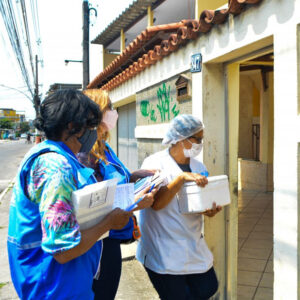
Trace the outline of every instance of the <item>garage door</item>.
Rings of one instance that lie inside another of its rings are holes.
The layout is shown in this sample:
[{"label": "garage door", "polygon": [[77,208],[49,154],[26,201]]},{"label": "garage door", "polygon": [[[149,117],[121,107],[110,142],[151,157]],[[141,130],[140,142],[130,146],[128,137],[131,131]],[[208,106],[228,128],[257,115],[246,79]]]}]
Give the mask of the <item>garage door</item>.
[{"label": "garage door", "polygon": [[137,147],[137,143],[134,136],[134,132],[136,125],[136,103],[134,102],[129,104],[128,104],[118,108],[118,112],[119,116],[118,121],[118,156],[120,159],[130,171],[134,171],[138,168]]}]

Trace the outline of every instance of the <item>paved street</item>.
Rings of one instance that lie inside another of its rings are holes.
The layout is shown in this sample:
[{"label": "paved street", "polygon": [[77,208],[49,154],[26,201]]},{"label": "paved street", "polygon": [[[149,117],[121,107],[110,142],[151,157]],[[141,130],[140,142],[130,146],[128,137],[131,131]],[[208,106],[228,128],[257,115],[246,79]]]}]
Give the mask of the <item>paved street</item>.
[{"label": "paved street", "polygon": [[[157,293],[153,288],[141,264],[134,259],[136,244],[132,244],[130,245],[122,245],[122,250],[123,262],[121,280],[118,292],[116,298],[118,300],[130,300],[134,299],[149,300],[154,300],[159,299]],[[6,247],[9,204],[12,190],[8,188],[7,192],[2,199],[0,205],[0,300],[13,299],[18,299],[10,278],[10,274],[8,264],[7,251]],[[24,140],[18,141],[10,141],[4,142],[0,140],[0,170],[2,170],[0,177],[2,183],[2,189],[6,188],[8,183],[15,177],[18,166],[24,155],[32,145],[27,145]]]},{"label": "paved street", "polygon": [[0,140],[0,192],[5,189],[8,185],[14,178],[16,174],[17,168],[25,154],[34,144],[26,144],[24,139],[21,140],[12,141],[8,140]]},{"label": "paved street", "polygon": [[11,195],[11,188],[7,190],[6,194],[4,196],[2,193],[8,186],[15,176],[19,165],[22,159],[26,153],[34,144],[26,144],[24,139],[20,140],[13,141],[7,140],[0,140],[0,171],[1,169],[0,178],[0,194],[2,194],[0,205],[0,274],[0,299],[17,299],[15,292],[11,283],[10,282],[10,275],[8,267],[7,254],[6,246],[9,203]]}]

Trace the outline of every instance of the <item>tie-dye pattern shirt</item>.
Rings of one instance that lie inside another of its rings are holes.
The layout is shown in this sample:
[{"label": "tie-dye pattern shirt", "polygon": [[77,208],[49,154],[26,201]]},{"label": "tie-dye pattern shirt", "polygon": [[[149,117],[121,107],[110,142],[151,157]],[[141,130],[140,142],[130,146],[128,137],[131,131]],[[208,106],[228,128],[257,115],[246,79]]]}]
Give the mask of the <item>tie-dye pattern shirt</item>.
[{"label": "tie-dye pattern shirt", "polygon": [[41,218],[42,238],[42,248],[46,253],[55,254],[72,248],[80,243],[81,237],[78,224],[75,215],[73,205],[71,199],[71,192],[77,189],[74,177],[72,174],[72,168],[65,157],[57,153],[51,152],[39,156],[35,160],[26,178],[27,192],[30,200],[39,205],[39,209]]}]

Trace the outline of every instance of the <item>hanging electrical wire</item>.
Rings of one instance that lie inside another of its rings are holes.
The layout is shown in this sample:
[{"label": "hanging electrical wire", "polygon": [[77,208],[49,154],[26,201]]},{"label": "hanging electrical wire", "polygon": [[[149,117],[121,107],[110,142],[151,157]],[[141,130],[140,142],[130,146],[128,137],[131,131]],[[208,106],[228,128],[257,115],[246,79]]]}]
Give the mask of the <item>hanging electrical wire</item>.
[{"label": "hanging electrical wire", "polygon": [[33,78],[35,73],[34,70],[33,58],[32,51],[30,37],[30,35],[28,25],[28,20],[27,15],[25,2],[24,0],[20,0],[21,5],[22,9],[23,19],[25,30],[27,41],[27,46],[29,54],[30,62],[31,67],[33,76]]},{"label": "hanging electrical wire", "polygon": [[7,91],[14,91],[15,93],[17,92],[22,94],[28,99],[32,102],[33,102],[33,101],[32,97],[30,97],[25,93],[29,90],[23,91],[21,89],[13,87],[5,86],[7,85],[0,84],[0,87],[3,88]]},{"label": "hanging electrical wire", "polygon": [[39,25],[38,12],[36,0],[30,0],[31,11],[33,18],[32,18],[34,30],[35,32],[36,41],[38,45],[41,43],[40,36],[40,30]]},{"label": "hanging electrical wire", "polygon": [[[39,20],[38,13],[38,7],[37,0],[22,0],[16,0],[15,4],[10,0],[0,0],[0,12],[2,16],[4,25],[6,29],[7,35],[11,45],[10,52],[13,51],[15,55],[17,64],[19,67],[24,81],[27,87],[29,94],[34,98],[34,90],[33,92],[34,81],[36,77],[33,59],[33,49],[37,55],[38,53],[39,61],[43,67],[43,55],[41,41]],[[4,41],[4,38],[1,31],[1,37],[3,44],[7,43],[7,36]],[[31,43],[32,34],[34,35],[35,44]],[[8,57],[10,58],[12,54],[7,53]],[[28,6],[28,1],[30,1],[30,6]],[[6,53],[8,49],[5,46]]]},{"label": "hanging electrical wire", "polygon": [[[25,34],[25,32],[23,26],[19,26],[24,43],[27,45],[27,40]],[[20,7],[20,9],[16,9],[17,15],[17,19],[18,19],[20,23],[18,24],[22,24],[23,20],[22,22],[21,9]],[[16,0],[16,3],[19,3],[19,0]]]},{"label": "hanging electrical wire", "polygon": [[41,67],[43,67],[43,53],[41,37],[40,32],[39,18],[38,11],[37,0],[30,0],[31,9],[33,25],[35,34],[36,41],[38,52],[39,60],[41,63]]},{"label": "hanging electrical wire", "polygon": [[0,3],[0,10],[6,29],[12,48],[14,52],[22,74],[24,80],[32,97],[33,97],[33,91],[31,86],[30,79],[25,63],[23,52],[20,42],[19,34],[15,16],[10,0],[1,0]]}]

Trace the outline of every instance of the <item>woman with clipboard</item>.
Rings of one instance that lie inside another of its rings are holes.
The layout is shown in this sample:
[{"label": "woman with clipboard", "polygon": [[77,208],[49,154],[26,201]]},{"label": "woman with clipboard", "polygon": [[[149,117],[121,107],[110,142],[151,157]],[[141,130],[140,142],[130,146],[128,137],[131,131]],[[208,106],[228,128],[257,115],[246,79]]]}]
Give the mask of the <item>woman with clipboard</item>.
[{"label": "woman with clipboard", "polygon": [[[84,90],[85,95],[98,104],[103,115],[103,119],[97,129],[97,140],[93,148],[89,154],[81,153],[77,156],[81,162],[87,166],[95,170],[97,180],[99,181],[117,178],[119,184],[134,182],[140,178],[153,175],[154,171],[150,170],[139,170],[131,173],[120,160],[107,142],[109,135],[109,131],[113,129],[117,123],[118,115],[117,111],[113,109],[111,101],[107,92],[95,89]],[[109,236],[103,240],[103,249],[100,270],[100,276],[94,279],[93,286],[93,290],[95,294],[95,299],[110,300],[114,299],[118,288],[121,272],[122,263],[121,258],[121,251],[120,244],[131,241],[136,233],[134,230],[134,220],[132,217],[127,224],[121,230],[111,230]],[[151,192],[149,187],[136,196],[135,203],[131,210],[138,210],[149,207],[153,204],[154,196],[157,191],[155,187]]]},{"label": "woman with clipboard", "polygon": [[76,154],[80,151],[89,151],[95,142],[97,135],[95,127],[101,122],[102,115],[97,105],[79,91],[75,90],[62,90],[51,94],[41,103],[40,114],[34,122],[36,128],[45,133],[47,140],[34,146],[25,156],[19,168],[14,187],[10,208],[7,245],[11,275],[14,286],[20,299],[45,299],[52,300],[75,299],[83,299],[92,300],[94,296],[91,286],[101,258],[102,241],[98,242],[99,238],[109,230],[122,228],[128,221],[132,213],[116,208],[97,224],[88,229],[81,230],[77,221],[71,193],[96,182],[93,171],[88,169],[77,161]]}]

